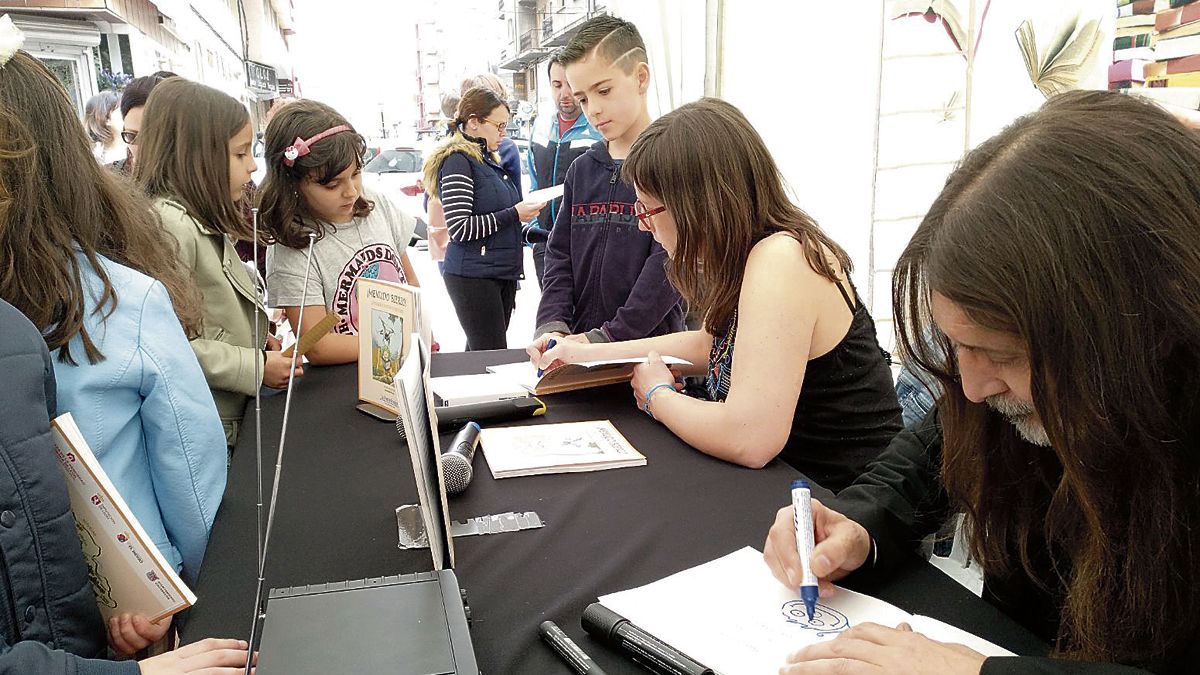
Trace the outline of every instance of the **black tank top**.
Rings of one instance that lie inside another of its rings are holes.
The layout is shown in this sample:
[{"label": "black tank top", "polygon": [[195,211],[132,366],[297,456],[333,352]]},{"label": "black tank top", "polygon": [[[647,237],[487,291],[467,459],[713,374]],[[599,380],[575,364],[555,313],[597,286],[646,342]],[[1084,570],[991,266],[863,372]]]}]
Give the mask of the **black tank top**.
[{"label": "black tank top", "polygon": [[[888,364],[889,356],[879,345],[873,319],[856,294],[853,302],[839,282],[838,288],[854,318],[845,336],[831,351],[808,362],[789,437],[779,457],[825,488],[837,491],[849,485],[884,448],[902,428],[901,412]],[[738,315],[735,309],[728,332],[714,336],[705,387],[711,400],[722,401],[727,397],[730,385]]]}]

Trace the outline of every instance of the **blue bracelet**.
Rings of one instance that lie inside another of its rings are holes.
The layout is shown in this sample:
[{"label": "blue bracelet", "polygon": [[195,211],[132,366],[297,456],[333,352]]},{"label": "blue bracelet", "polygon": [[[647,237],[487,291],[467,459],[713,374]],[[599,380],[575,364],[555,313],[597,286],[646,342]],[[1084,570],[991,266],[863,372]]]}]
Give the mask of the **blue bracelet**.
[{"label": "blue bracelet", "polygon": [[645,397],[644,412],[657,422],[657,419],[651,411],[651,400],[653,395],[660,389],[667,388],[674,391],[675,387],[674,383],[661,383],[651,388],[647,393]]}]

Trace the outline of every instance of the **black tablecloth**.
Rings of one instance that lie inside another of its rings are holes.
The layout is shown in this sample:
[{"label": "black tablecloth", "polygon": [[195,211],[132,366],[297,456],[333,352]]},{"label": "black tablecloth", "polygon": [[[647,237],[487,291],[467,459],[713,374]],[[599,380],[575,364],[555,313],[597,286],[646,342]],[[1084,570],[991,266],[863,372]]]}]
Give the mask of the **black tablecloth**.
[{"label": "black tablecloth", "polygon": [[[582,609],[600,595],[642,585],[749,545],[760,549],[776,510],[789,501],[789,482],[800,474],[778,460],[760,470],[744,469],[700,454],[635,408],[627,384],[545,397],[550,412],[532,424],[608,419],[648,458],[646,467],[577,474],[492,479],[482,452],[475,459],[475,479],[465,492],[449,501],[454,520],[511,511],[536,511],[547,524],[542,529],[456,539],[456,570],[472,610],[472,633],[479,663],[484,673],[570,673],[537,637],[538,623],[553,619],[610,673],[643,671],[584,634],[578,622]],[[268,588],[429,570],[429,552],[398,550],[394,507],[418,501],[409,458],[393,427],[355,411],[355,368],[309,368],[294,392],[276,521],[269,546],[266,582]],[[234,456],[226,491],[196,588],[199,599],[184,628],[185,643],[213,636],[246,637],[250,630],[256,572],[253,412],[251,408]],[[1043,654],[1047,647],[1008,618],[932,567],[916,559],[885,585],[862,589],[911,612],[940,618],[1022,654]],[[486,365],[522,359],[521,351],[434,355],[434,376],[482,372]],[[264,501],[268,501],[284,398],[279,394],[263,400]]]}]

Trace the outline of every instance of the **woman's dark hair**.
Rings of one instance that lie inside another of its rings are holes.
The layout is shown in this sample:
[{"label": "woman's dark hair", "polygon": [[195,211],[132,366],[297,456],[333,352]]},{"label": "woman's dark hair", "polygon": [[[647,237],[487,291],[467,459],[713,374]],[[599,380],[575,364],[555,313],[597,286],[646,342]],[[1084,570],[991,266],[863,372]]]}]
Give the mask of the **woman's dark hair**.
[{"label": "woman's dark hair", "polygon": [[152,90],[161,82],[172,77],[178,77],[175,73],[168,71],[158,71],[150,75],[136,78],[131,81],[122,92],[120,100],[120,107],[122,116],[128,115],[129,111],[135,108],[145,106]]},{"label": "woman's dark hair", "polygon": [[151,198],[165,198],[178,202],[199,222],[239,240],[248,240],[253,236],[239,207],[230,196],[230,140],[250,123],[249,113],[241,103],[221,91],[199,83],[176,77],[165,80],[154,88],[145,108],[145,122],[138,136],[140,153],[134,168],[134,177]]},{"label": "woman's dark hair", "polygon": [[[259,195],[260,219],[268,242],[276,242],[291,248],[302,249],[308,246],[310,233],[315,233],[320,240],[332,224],[320,222],[310,210],[300,192],[302,182],[306,179],[324,186],[352,165],[361,169],[366,148],[365,139],[357,133],[345,118],[330,106],[313,100],[298,100],[283,107],[269,123],[265,133],[265,160],[268,165],[267,175]],[[309,146],[311,152],[296,159],[292,167],[284,164],[284,152],[297,138],[309,139],[327,130],[342,125],[351,126],[351,131],[328,136]],[[358,218],[367,216],[375,206],[361,194],[353,207],[352,217]]]},{"label": "woman's dark hair", "polygon": [[[894,275],[895,320],[902,349],[944,386],[939,405],[944,436],[943,481],[953,503],[967,513],[972,553],[991,576],[1023,572],[1048,589],[1065,586],[1056,654],[1073,658],[1149,665],[1200,633],[1200,406],[1200,138],[1154,104],[1114,92],[1073,92],[1059,95],[969,153],[953,173],[900,258]],[[1033,403],[1052,445],[1050,449],[1029,444],[999,413],[965,398],[959,378],[955,346],[932,323],[930,303],[933,291],[951,301],[979,326],[1015,336],[1026,347]]]},{"label": "woman's dark hair", "polygon": [[461,129],[469,119],[474,118],[482,120],[488,117],[490,113],[500,106],[511,112],[507,103],[490,87],[482,86],[476,86],[464,91],[458,103],[454,118],[449,121],[449,129],[451,133]]},{"label": "woman's dark hair", "polygon": [[[678,244],[668,264],[668,276],[695,312],[704,317],[705,329],[713,333],[727,330],[740,296],[746,261],[754,245],[775,232],[786,232],[802,245],[808,265],[822,276],[837,284],[840,273],[849,274],[852,265],[847,254],[789,199],[781,174],[765,143],[742,113],[730,103],[714,98],[706,98],[680,107],[652,123],[637,139],[621,169],[622,177],[638,189],[657,198],[670,210],[678,229]],[[829,261],[829,254],[836,258],[840,271]]]},{"label": "woman's dark hair", "polygon": [[117,135],[110,124],[110,117],[113,110],[117,109],[120,101],[120,94],[112,90],[104,90],[90,98],[86,103],[84,119],[88,135],[92,141],[107,147],[114,143]]},{"label": "woman's dark hair", "polygon": [[[177,242],[163,229],[146,198],[130,181],[98,165],[91,152],[89,140],[61,83],[36,59],[20,50],[0,70],[0,261],[0,296],[23,312],[43,333],[50,350],[61,349],[60,361],[76,364],[67,344],[79,334],[89,363],[104,359],[84,325],[85,317],[94,310],[107,319],[115,309],[120,298],[99,258],[105,257],[163,282],[171,298],[174,310],[189,337],[200,335],[201,299],[187,272],[179,264]],[[75,253],[77,247],[100,280],[99,296],[94,298],[83,288],[81,264]]]}]

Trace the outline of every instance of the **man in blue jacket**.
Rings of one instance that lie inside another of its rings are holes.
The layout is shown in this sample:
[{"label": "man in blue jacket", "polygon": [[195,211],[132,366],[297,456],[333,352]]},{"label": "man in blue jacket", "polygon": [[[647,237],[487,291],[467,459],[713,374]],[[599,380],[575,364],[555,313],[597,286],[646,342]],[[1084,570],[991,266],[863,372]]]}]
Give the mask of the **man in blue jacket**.
[{"label": "man in blue jacket", "polygon": [[[594,143],[603,140],[603,136],[591,125],[572,94],[560,52],[556,52],[549,59],[547,69],[551,90],[558,113],[534,135],[526,152],[532,191],[563,184],[569,166]],[[532,225],[548,232],[553,228],[561,202],[560,197],[547,204]],[[546,241],[534,241],[533,254],[538,283],[542,285],[545,269]],[[549,236],[531,229],[542,237]]]}]

